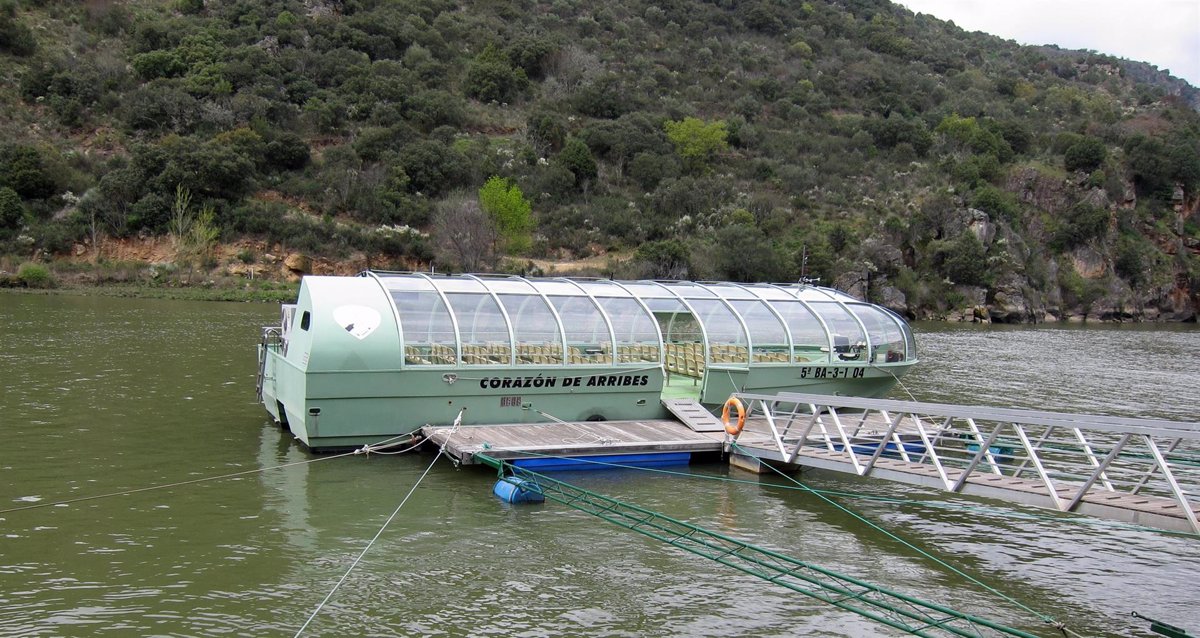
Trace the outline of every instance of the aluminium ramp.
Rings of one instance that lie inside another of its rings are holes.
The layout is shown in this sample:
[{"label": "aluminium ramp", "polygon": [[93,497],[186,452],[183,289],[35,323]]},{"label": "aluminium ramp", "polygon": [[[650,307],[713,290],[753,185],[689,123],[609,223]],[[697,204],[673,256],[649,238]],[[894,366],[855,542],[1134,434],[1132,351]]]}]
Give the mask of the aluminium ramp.
[{"label": "aluminium ramp", "polygon": [[663,399],[662,404],[687,427],[696,432],[724,432],[725,428],[721,420],[714,416],[695,399],[684,399]]},{"label": "aluminium ramp", "polygon": [[738,393],[752,415],[727,449],[764,461],[805,466],[943,489],[949,492],[988,497],[1169,530],[1200,534],[1200,423],[1001,408],[789,393],[766,395]]}]

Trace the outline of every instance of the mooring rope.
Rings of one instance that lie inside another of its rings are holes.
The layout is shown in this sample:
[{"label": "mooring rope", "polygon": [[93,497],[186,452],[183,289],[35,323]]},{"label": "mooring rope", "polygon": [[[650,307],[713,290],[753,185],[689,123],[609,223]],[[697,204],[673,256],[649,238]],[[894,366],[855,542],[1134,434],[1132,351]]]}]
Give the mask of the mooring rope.
[{"label": "mooring rope", "polygon": [[293,637],[298,638],[346,580],[365,555],[384,532],[426,477],[444,453],[447,443],[461,425],[464,408],[460,410],[450,431],[441,445],[436,455],[399,504],[355,559],[333,588],[317,606]]},{"label": "mooring rope", "polygon": [[411,437],[416,431],[397,436],[348,452],[338,454],[262,468],[165,484],[155,485],[122,491],[35,504],[0,510],[0,515],[27,510],[72,504],[87,501],[183,486],[206,482],[233,478],[280,469],[336,459],[365,453],[364,449],[371,448],[371,453],[381,453],[373,451],[376,447],[388,448],[396,443],[389,443],[405,437]]},{"label": "mooring rope", "polygon": [[869,363],[868,366],[873,369],[879,370],[889,373],[899,386],[908,396],[911,401],[918,402],[918,401],[912,392],[907,388],[896,374],[889,369],[879,367],[873,363]]},{"label": "mooring rope", "polygon": [[[830,498],[770,465],[763,464],[802,490],[811,493],[881,533],[974,584],[979,586],[1038,618],[1062,632],[1065,637],[1069,633],[1077,636],[1081,635],[1070,630],[1062,623],[1045,614],[1039,612],[975,578],[884,528],[862,515]],[[731,441],[731,449],[735,448],[751,455],[738,445],[735,441]],[[546,414],[546,416],[557,419],[551,415]]]},{"label": "mooring rope", "polygon": [[[824,495],[785,473],[772,465],[762,464],[802,489],[815,495],[845,513],[923,556],[959,576],[1031,614],[1063,632],[1064,636],[1069,634],[1080,635],[1068,629],[1064,624],[1045,614],[1039,612],[959,569],[877,524],[866,517]],[[740,450],[748,456],[754,456],[733,441],[730,448]]]}]

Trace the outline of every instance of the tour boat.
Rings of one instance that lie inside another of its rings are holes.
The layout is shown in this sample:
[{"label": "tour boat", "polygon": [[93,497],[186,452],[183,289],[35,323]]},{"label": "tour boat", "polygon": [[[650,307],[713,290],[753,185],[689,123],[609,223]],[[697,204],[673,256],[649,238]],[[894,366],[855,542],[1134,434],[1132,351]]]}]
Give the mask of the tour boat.
[{"label": "tour boat", "polygon": [[281,325],[264,328],[259,350],[258,393],[267,411],[311,450],[352,448],[460,418],[463,425],[668,418],[665,399],[694,399],[711,410],[719,409],[732,392],[799,392],[881,397],[917,362],[911,327],[897,314],[830,288],[792,284],[545,278],[496,275],[366,272],[353,277],[311,276],[303,278],[296,303],[283,305]]}]

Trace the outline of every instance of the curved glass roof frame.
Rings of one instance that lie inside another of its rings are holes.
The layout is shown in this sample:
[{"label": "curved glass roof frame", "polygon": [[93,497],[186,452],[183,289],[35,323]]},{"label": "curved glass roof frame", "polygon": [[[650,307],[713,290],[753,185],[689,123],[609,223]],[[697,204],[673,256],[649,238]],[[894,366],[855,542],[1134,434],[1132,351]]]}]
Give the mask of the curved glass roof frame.
[{"label": "curved glass roof frame", "polygon": [[[537,296],[550,312],[558,329],[558,346],[562,351],[565,363],[566,345],[566,327],[563,323],[563,318],[546,294],[533,282],[526,278],[513,275],[490,276],[485,278],[477,275],[465,275],[476,279],[495,295],[505,317],[509,322],[511,365],[517,365],[517,350],[520,345],[527,342],[522,339],[518,339],[517,325],[504,302],[499,296],[506,295],[514,296],[521,295]],[[497,282],[516,283],[526,292],[520,293],[515,290],[498,291],[489,284]]]},{"label": "curved glass roof frame", "polygon": [[780,286],[776,284],[765,284],[767,287],[781,291],[791,296],[791,298],[800,303],[817,319],[825,333],[827,342],[826,345],[829,359],[832,360],[835,345],[832,330],[822,315],[815,310],[807,300],[802,298],[789,287]]},{"label": "curved glass roof frame", "polygon": [[[427,281],[441,300],[449,315],[455,337],[455,351],[456,361],[462,362],[462,335],[457,317],[444,291],[428,276],[422,273],[411,273],[418,277]],[[392,304],[397,313],[395,299],[389,295],[392,300]],[[405,343],[403,333],[401,332],[402,347]]]},{"label": "curved glass roof frame", "polygon": [[498,308],[505,323],[509,339],[510,346],[509,351],[510,365],[516,365],[517,361],[517,356],[516,349],[517,341],[513,323],[504,304],[494,289],[486,284],[477,276],[470,274],[463,275],[477,282],[478,282],[491,297]]},{"label": "curved glass roof frame", "polygon": [[[638,284],[646,284],[655,286],[665,291],[668,295],[668,299],[673,299],[683,305],[696,320],[696,324],[699,328],[701,333],[703,349],[706,362],[708,362],[710,346],[710,339],[707,328],[703,321],[699,321],[699,315],[694,307],[681,296],[660,282],[651,280],[640,280]],[[662,335],[664,342],[664,351],[666,335]]]},{"label": "curved glass roof frame", "polygon": [[658,359],[660,364],[665,363],[665,350],[664,343],[665,339],[653,314],[649,307],[641,296],[637,295],[621,282],[613,280],[611,282],[629,294],[644,311],[657,336],[658,342]]},{"label": "curved glass roof frame", "polygon": [[568,278],[559,277],[552,280],[571,284],[590,300],[593,306],[597,309],[607,328],[610,340],[609,343],[613,345],[609,350],[609,365],[616,365],[617,358],[616,353],[616,337],[612,322],[607,313],[602,306],[591,293],[577,282]]},{"label": "curved glass roof frame", "polygon": [[[540,299],[552,316],[557,333],[554,339],[562,348],[563,356],[559,365],[569,365],[569,333],[561,313],[551,298],[557,296],[577,296],[586,298],[603,325],[612,346],[606,354],[607,365],[618,365],[617,345],[631,340],[618,341],[613,320],[597,296],[632,299],[652,326],[659,345],[658,357],[660,364],[665,358],[665,335],[645,298],[651,289],[662,293],[654,296],[676,301],[693,316],[700,331],[706,361],[712,363],[712,312],[703,315],[693,301],[716,302],[736,323],[737,336],[744,338],[747,345],[747,364],[754,364],[754,331],[732,301],[758,303],[765,307],[781,328],[789,350],[788,362],[796,362],[796,339],[789,321],[771,301],[799,302],[816,320],[825,334],[830,361],[835,351],[834,332],[825,317],[812,304],[816,295],[821,302],[834,304],[853,320],[863,336],[868,353],[873,345],[871,331],[853,307],[865,306],[880,310],[902,335],[906,359],[911,358],[915,350],[911,328],[898,314],[884,307],[859,301],[838,291],[822,287],[770,284],[742,284],[731,282],[698,282],[641,280],[628,282],[560,277],[534,280],[514,275],[488,275],[432,276],[420,272],[382,273],[396,277],[422,280],[431,290],[421,287],[426,292],[434,292],[448,314],[454,336],[456,361],[463,362],[463,327],[442,283],[450,283],[456,293],[475,294],[490,297],[503,321],[509,344],[509,365],[516,365],[518,336],[514,320],[500,293],[534,296]],[[406,342],[399,309],[391,287],[373,270],[359,274],[373,278],[390,298],[402,350]],[[594,292],[596,282],[612,287],[613,295]],[[501,290],[491,284],[501,282],[517,286],[512,290]],[[552,283],[556,289],[548,293],[539,283]],[[741,340],[735,337],[730,344],[737,345]]]},{"label": "curved glass roof frame", "polygon": [[359,276],[368,277],[372,279],[376,282],[391,301],[389,305],[391,309],[397,332],[400,352],[404,352],[404,346],[405,342],[404,333],[398,309],[387,287],[377,273],[368,270],[359,274]]},{"label": "curved glass roof frame", "polygon": [[[489,277],[489,279],[517,282],[521,283],[536,296],[540,297],[553,316],[557,325],[559,338],[558,339],[565,360],[565,356],[567,352],[567,343],[566,330],[560,314],[557,309],[546,294],[530,280],[514,275],[498,276]],[[476,276],[482,283],[484,280]]]},{"label": "curved glass roof frame", "polygon": [[[738,288],[750,295],[745,301],[755,301],[766,307],[779,323],[787,340],[788,358],[788,362],[794,362],[794,342],[791,330],[781,313],[771,304],[746,286],[733,282],[722,282],[722,286]],[[754,362],[754,353],[752,348],[750,354],[751,361]],[[750,324],[746,323],[748,334]],[[710,286],[710,288],[718,288],[718,286]]]},{"label": "curved glass roof frame", "polygon": [[[804,289],[814,291],[822,294],[839,306],[856,322],[864,337],[866,351],[871,353],[872,349],[871,339],[869,332],[861,318],[852,310],[849,307],[843,299],[845,295],[839,291],[822,287],[812,286],[808,286]],[[799,293],[800,289],[788,287],[799,299]],[[831,340],[831,357],[833,352],[832,337],[833,332],[830,332]]]}]

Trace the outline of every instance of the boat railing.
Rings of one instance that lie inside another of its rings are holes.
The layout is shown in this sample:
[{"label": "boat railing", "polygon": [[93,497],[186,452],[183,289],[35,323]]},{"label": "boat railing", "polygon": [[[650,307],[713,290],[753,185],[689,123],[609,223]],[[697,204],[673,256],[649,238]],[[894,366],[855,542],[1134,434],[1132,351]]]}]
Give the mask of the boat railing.
[{"label": "boat railing", "polygon": [[263,391],[265,382],[266,362],[270,352],[274,351],[286,355],[286,349],[287,341],[283,339],[282,329],[278,326],[267,326],[262,328],[262,334],[258,351],[258,360],[256,380],[256,394],[260,403],[263,398]]},{"label": "boat railing", "polygon": [[1015,492],[1020,502],[1052,507],[1060,511],[1105,515],[1102,510],[1115,508],[1133,511],[1126,519],[1155,525],[1152,519],[1168,517],[1167,526],[1200,534],[1200,423],[1001,408],[803,394],[783,393],[776,395],[736,394],[748,411],[748,426],[732,439],[729,446],[758,450],[756,457],[791,464],[823,465],[864,476],[878,476],[938,487],[948,491],[986,495]]}]

